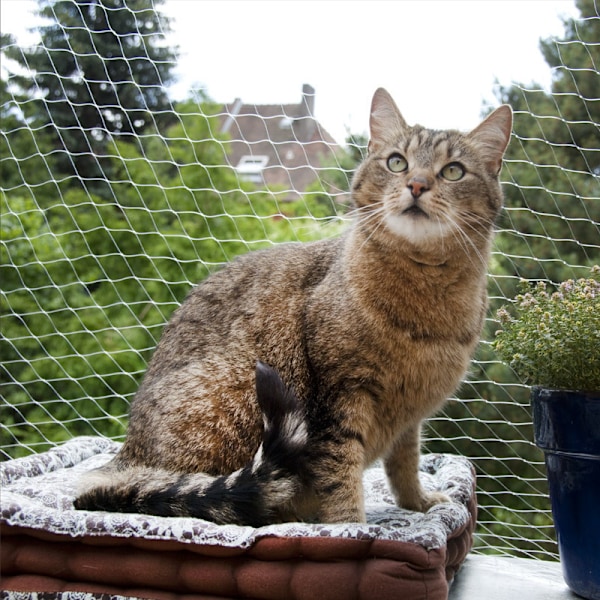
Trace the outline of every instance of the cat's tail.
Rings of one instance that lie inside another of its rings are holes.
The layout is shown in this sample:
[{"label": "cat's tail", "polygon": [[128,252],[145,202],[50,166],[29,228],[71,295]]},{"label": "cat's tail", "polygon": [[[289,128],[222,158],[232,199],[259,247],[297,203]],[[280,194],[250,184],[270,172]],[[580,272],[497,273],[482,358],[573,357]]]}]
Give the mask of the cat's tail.
[{"label": "cat's tail", "polygon": [[291,502],[307,476],[306,451],[308,435],[304,412],[293,391],[286,386],[273,368],[259,362],[256,368],[256,391],[264,422],[263,440],[252,461],[245,467],[227,476],[212,476],[205,474],[178,474],[146,467],[126,469],[122,471],[102,470],[90,473],[86,481],[86,487],[91,486],[76,499],[74,504],[76,509],[87,510],[142,513],[163,516],[189,516],[209,520],[219,524],[233,523],[258,527],[276,521],[280,510]]}]

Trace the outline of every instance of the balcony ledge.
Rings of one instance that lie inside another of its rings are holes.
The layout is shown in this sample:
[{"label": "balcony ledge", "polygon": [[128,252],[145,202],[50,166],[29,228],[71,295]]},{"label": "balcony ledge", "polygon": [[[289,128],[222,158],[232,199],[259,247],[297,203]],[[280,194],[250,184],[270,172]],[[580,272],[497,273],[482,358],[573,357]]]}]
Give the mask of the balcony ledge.
[{"label": "balcony ledge", "polygon": [[560,563],[547,561],[498,556],[470,555],[457,575],[451,587],[448,600],[514,600],[520,598],[531,600],[582,600],[570,591],[563,579]]}]

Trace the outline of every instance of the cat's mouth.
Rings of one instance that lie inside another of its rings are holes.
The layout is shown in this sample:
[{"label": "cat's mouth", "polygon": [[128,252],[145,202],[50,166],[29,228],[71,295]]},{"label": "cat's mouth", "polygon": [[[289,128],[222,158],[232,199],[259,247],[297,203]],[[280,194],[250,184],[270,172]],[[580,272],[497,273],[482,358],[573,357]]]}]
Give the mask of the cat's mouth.
[{"label": "cat's mouth", "polygon": [[416,202],[407,208],[402,212],[403,215],[407,215],[415,217],[422,217],[429,218],[429,216]]}]

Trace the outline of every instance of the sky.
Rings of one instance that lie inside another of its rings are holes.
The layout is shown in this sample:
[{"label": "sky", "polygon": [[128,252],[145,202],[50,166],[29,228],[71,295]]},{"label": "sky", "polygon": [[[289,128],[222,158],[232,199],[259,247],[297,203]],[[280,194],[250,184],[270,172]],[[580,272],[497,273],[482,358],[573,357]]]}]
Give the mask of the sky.
[{"label": "sky", "polygon": [[[171,92],[174,99],[189,97],[191,89],[203,88],[214,101],[225,103],[240,97],[245,103],[299,103],[304,82],[316,88],[315,113],[320,123],[341,143],[348,133],[367,133],[370,102],[376,87],[384,87],[391,93],[407,121],[435,128],[454,128],[469,130],[478,124],[484,105],[498,105],[494,92],[497,82],[504,85],[536,82],[548,88],[552,75],[539,50],[539,39],[563,34],[562,18],[578,15],[573,0],[182,0],[167,0],[158,8],[172,20],[168,44],[179,47],[179,59],[175,73],[178,79]],[[31,0],[0,0],[0,20],[2,32],[14,34],[21,45],[35,42],[35,36],[26,32],[35,22],[31,14],[37,3]]]}]

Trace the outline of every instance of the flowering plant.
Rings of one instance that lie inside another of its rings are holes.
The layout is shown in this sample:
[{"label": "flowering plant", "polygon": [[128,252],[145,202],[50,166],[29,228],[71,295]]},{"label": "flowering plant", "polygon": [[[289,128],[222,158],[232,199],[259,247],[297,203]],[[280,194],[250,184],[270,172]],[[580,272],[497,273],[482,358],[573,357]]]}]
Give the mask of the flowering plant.
[{"label": "flowering plant", "polygon": [[591,278],[563,281],[552,294],[543,281],[532,287],[525,281],[521,282],[521,292],[514,303],[515,316],[506,308],[501,308],[497,314],[501,326],[492,345],[500,357],[509,364],[523,382],[548,388],[593,391],[600,391],[600,280],[600,266],[593,266]]}]

